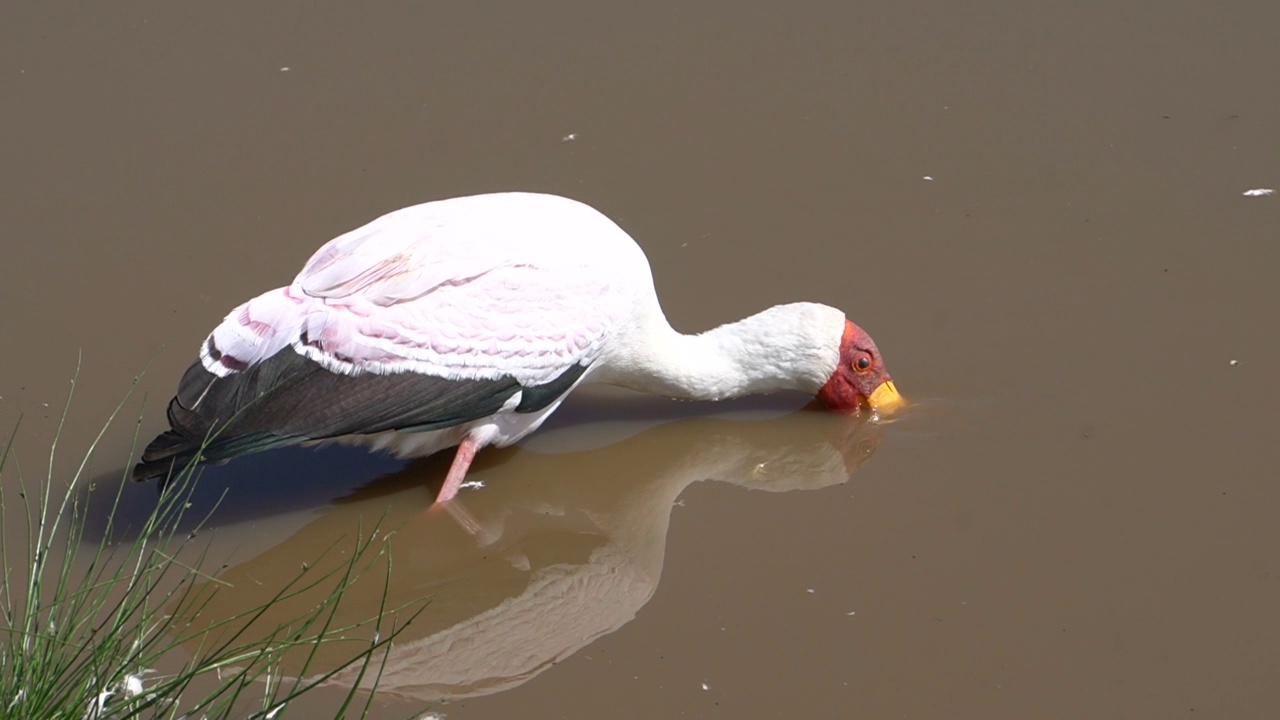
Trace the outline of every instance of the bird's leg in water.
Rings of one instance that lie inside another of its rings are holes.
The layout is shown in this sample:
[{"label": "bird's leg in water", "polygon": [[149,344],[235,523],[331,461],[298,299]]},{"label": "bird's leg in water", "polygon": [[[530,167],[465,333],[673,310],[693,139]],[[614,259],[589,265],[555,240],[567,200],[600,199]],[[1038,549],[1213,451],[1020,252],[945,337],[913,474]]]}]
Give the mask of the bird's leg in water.
[{"label": "bird's leg in water", "polygon": [[437,504],[447,502],[455,497],[460,488],[464,478],[477,452],[479,445],[472,434],[468,433],[459,445],[452,464],[449,470],[444,483],[436,499]]},{"label": "bird's leg in water", "polygon": [[454,520],[466,532],[474,538],[479,547],[485,547],[496,541],[503,534],[500,521],[496,527],[485,527],[466,507],[462,500],[455,497],[479,448],[486,444],[486,436],[482,430],[468,433],[459,446],[448,474],[434,504],[428,508],[429,511],[440,508]]},{"label": "bird's leg in water", "polygon": [[463,500],[456,500],[439,506],[469,535],[474,539],[479,547],[484,547],[491,543],[496,538],[492,532],[488,532],[479,520],[472,513],[468,511]]}]

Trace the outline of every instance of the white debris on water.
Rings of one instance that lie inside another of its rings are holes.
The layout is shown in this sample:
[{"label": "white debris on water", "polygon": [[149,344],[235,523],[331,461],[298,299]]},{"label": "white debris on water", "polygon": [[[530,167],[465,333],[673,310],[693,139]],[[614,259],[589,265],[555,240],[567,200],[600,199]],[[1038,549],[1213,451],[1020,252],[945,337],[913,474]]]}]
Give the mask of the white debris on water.
[{"label": "white debris on water", "polygon": [[480,489],[486,486],[485,485],[484,481],[479,480],[463,481],[459,486],[460,489]]},{"label": "white debris on water", "polygon": [[1230,366],[1237,366],[1239,361],[1235,359],[1233,359],[1229,361]]},{"label": "white debris on water", "polygon": [[805,591],[810,594],[813,594],[817,591],[813,588],[809,588]]},{"label": "white debris on water", "polygon": [[846,612],[846,616],[852,616],[856,615],[856,611],[851,611],[847,613]]},{"label": "white debris on water", "polygon": [[932,181],[935,179],[931,176],[925,175],[922,179],[926,181]]},{"label": "white debris on water", "polygon": [[561,137],[561,142],[564,143],[575,141],[578,137],[577,133],[570,133],[565,135]]},{"label": "white debris on water", "polygon": [[701,689],[705,691],[709,690],[709,684],[705,681],[701,683]]},{"label": "white debris on water", "polygon": [[1255,188],[1243,192],[1242,195],[1249,197],[1258,197],[1273,195],[1277,190],[1270,188]]},{"label": "white debris on water", "polygon": [[289,72],[291,68],[287,66],[280,68],[280,72]]},{"label": "white debris on water", "polygon": [[141,695],[144,689],[140,677],[133,675],[127,675],[124,681],[123,686],[125,695],[129,697],[135,697]]}]

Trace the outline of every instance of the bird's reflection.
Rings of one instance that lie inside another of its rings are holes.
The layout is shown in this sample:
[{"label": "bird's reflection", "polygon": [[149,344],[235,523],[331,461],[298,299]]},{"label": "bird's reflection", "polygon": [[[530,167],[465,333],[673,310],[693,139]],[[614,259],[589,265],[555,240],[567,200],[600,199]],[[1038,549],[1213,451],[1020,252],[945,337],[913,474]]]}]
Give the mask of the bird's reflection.
[{"label": "bird's reflection", "polygon": [[[521,449],[491,453],[469,478],[493,485],[480,491],[464,492],[455,500],[476,525],[468,533],[438,507],[425,511],[430,498],[423,485],[441,474],[440,461],[421,461],[360,489],[325,510],[284,541],[221,573],[212,599],[191,622],[201,628],[263,602],[278,590],[281,579],[296,575],[301,564],[361,524],[395,529],[391,542],[392,571],[386,587],[383,564],[350,591],[335,621],[344,625],[372,617],[383,600],[392,608],[425,596],[430,604],[394,642],[378,685],[380,694],[419,701],[484,695],[515,687],[631,620],[654,593],[662,568],[672,505],[687,486],[701,480],[716,480],[765,491],[816,489],[844,482],[876,450],[882,425],[862,418],[801,411],[768,419],[691,418],[653,427],[601,448],[556,454]],[[262,628],[273,627],[313,605],[317,598],[293,597],[261,618]],[[321,646],[307,673],[322,672],[351,654],[350,645]],[[349,685],[358,680],[354,669],[334,676],[333,681]],[[301,666],[286,659],[284,671],[296,673]]]}]

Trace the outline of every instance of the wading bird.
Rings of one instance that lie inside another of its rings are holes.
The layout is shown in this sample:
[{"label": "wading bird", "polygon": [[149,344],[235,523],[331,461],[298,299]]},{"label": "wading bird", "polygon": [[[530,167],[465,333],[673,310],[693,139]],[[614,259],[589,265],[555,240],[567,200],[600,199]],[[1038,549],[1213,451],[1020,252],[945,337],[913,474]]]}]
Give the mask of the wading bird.
[{"label": "wading bird", "polygon": [[538,427],[574,388],[584,383],[606,383],[676,398],[714,400],[787,389],[812,394],[836,412],[889,408],[902,402],[873,340],[838,309],[815,303],[785,304],[697,335],[682,335],[669,325],[658,302],[647,257],[627,233],[594,208],[568,198],[532,193],[500,193],[436,201],[396,210],[321,246],[290,285],[264,293],[233,310],[205,340],[198,359],[184,375],[167,411],[171,428],[148,445],[133,473],[136,480],[161,477],[194,461],[216,462],[263,450],[322,439],[351,438],[404,456],[423,455],[457,445],[458,449],[436,502],[455,496],[478,449],[512,444]]}]

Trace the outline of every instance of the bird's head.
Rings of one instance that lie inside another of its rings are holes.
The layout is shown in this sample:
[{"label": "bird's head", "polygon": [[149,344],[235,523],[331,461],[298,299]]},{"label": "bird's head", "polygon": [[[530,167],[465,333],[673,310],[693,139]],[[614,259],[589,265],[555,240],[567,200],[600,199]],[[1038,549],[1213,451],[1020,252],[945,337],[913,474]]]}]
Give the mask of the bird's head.
[{"label": "bird's head", "polygon": [[881,355],[875,343],[867,333],[851,321],[846,320],[840,344],[838,361],[835,370],[817,394],[817,398],[834,412],[853,413],[865,405],[876,411],[888,411],[904,403],[886,369]]}]

